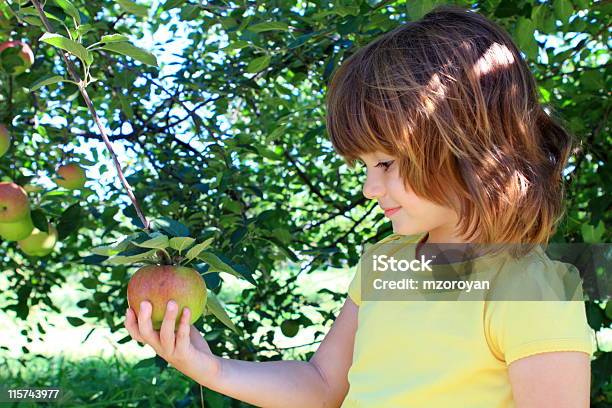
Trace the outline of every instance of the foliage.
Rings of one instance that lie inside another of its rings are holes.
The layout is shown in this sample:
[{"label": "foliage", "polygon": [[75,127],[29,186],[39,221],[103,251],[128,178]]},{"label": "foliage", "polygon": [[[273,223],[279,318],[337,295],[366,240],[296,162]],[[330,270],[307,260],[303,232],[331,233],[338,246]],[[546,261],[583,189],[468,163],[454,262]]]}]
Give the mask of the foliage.
[{"label": "foliage", "polygon": [[[283,358],[273,342],[274,327],[290,335],[313,323],[300,312],[306,306],[313,306],[327,322],[334,319],[334,311],[306,301],[296,284],[298,274],[329,266],[344,267],[356,264],[362,243],[380,239],[390,233],[390,226],[361,195],[361,175],[350,172],[326,139],[323,98],[330,75],[354,50],[405,21],[419,18],[440,1],[341,0],[240,2],[173,0],[159,2],[48,0],[43,9],[56,35],[48,33],[32,3],[25,0],[0,2],[0,40],[21,39],[30,44],[36,57],[33,67],[17,76],[0,69],[0,122],[10,124],[14,145],[0,161],[0,177],[29,187],[38,225],[57,222],[61,243],[53,254],[40,259],[24,257],[12,243],[0,243],[1,264],[11,286],[4,309],[25,320],[33,306],[60,313],[47,294],[68,275],[77,274],[88,294],[77,304],[85,310],[74,325],[91,318],[115,331],[123,327],[129,266],[99,264],[105,258],[90,249],[129,236],[144,226],[116,178],[111,159],[78,86],[84,87],[113,145],[131,158],[123,170],[145,215],[152,220],[179,220],[199,242],[213,238],[215,257],[255,285],[227,302],[231,317],[244,335],[226,330],[220,321],[205,319],[197,323],[207,333],[214,353],[246,360]],[[455,3],[474,8],[504,26],[520,45],[537,80],[541,98],[580,141],[567,170],[567,213],[553,241],[560,242],[609,242],[610,207],[608,153],[609,82],[604,74],[609,67],[607,20],[612,11],[608,2],[584,0],[509,0],[465,1]],[[603,406],[612,401],[610,354],[599,350],[593,363],[592,406]],[[89,168],[87,188],[75,192],[58,189],[44,181],[54,176],[56,167],[69,160]],[[585,303],[590,325],[597,330],[611,325],[610,308],[596,302]],[[208,288],[222,293],[223,276],[215,272],[204,274]],[[286,263],[299,263],[301,271],[282,282],[277,275]],[[83,82],[75,82],[61,56],[64,49]],[[558,38],[560,48],[543,41],[543,35]],[[149,34],[154,32],[152,45],[142,47]],[[157,58],[166,49],[172,50],[165,59]],[[205,273],[210,263],[203,262],[200,272]],[[331,293],[338,302],[344,295]],[[316,341],[325,334],[318,330]]]}]

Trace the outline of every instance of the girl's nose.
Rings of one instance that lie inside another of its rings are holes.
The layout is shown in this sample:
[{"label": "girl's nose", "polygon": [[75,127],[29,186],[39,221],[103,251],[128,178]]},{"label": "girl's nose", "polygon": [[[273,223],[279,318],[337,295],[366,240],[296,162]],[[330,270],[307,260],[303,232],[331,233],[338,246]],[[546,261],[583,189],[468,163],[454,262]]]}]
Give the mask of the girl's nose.
[{"label": "girl's nose", "polygon": [[381,197],[385,194],[385,189],[383,183],[379,180],[374,177],[368,176],[362,190],[364,196],[369,199],[373,199]]}]

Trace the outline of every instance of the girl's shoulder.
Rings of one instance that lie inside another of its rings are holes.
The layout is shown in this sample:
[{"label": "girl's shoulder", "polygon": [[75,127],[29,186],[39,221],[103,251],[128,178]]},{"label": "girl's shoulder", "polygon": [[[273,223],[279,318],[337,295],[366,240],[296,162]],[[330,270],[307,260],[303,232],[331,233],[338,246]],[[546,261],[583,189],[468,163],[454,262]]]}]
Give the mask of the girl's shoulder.
[{"label": "girl's shoulder", "polygon": [[368,243],[364,244],[364,252],[378,249],[385,244],[389,243],[400,244],[415,244],[419,242],[427,233],[423,233],[407,235],[393,233],[385,237],[374,243]]}]

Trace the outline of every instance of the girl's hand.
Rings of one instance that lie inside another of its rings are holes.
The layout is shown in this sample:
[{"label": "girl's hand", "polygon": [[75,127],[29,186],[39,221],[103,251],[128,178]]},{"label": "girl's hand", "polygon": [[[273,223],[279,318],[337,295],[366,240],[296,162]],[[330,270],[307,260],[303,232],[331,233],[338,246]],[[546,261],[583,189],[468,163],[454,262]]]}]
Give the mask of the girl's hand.
[{"label": "girl's hand", "polygon": [[130,307],[126,311],[126,317],[125,326],[132,338],[138,342],[145,343],[152,347],[156,353],[174,367],[192,378],[203,371],[210,375],[216,375],[218,371],[219,361],[212,353],[209,346],[200,333],[193,325],[189,325],[190,313],[189,308],[184,308],[176,335],[174,331],[178,308],[177,303],[170,299],[167,305],[163,321],[159,332],[153,329],[151,318],[152,306],[150,302],[144,301],[140,305],[138,317]]}]

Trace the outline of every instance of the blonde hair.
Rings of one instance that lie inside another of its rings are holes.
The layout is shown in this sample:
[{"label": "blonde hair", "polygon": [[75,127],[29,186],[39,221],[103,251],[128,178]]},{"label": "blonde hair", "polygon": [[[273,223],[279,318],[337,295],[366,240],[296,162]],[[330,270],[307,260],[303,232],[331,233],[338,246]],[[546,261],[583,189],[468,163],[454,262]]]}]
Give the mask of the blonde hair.
[{"label": "blonde hair", "polygon": [[353,167],[360,155],[378,150],[398,157],[399,172],[405,183],[419,196],[454,209],[460,217],[458,231],[474,243],[513,243],[532,244],[547,243],[563,213],[563,171],[571,150],[572,138],[539,104],[535,81],[512,39],[501,27],[475,12],[454,6],[439,6],[417,21],[404,24],[383,35],[351,55],[336,71],[330,83],[327,98],[327,130],[335,150]]}]

